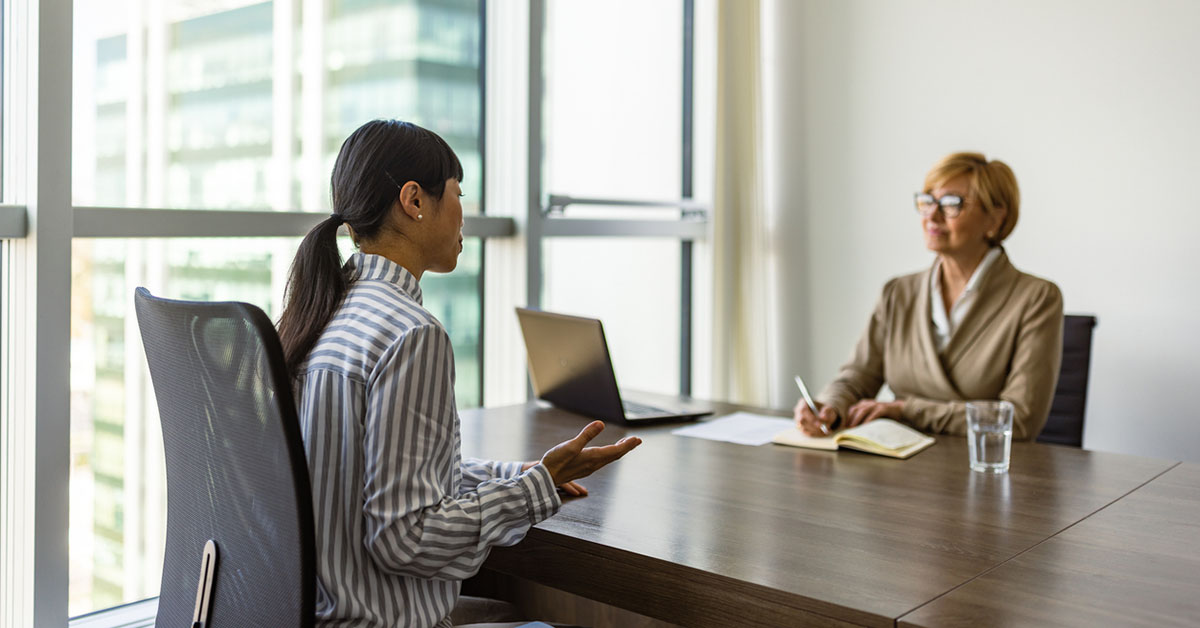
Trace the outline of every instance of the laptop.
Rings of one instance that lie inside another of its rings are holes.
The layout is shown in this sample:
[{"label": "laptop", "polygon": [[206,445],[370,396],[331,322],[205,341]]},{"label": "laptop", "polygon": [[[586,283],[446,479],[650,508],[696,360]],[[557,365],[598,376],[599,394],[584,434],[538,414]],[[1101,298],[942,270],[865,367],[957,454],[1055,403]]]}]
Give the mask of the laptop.
[{"label": "laptop", "polygon": [[633,424],[688,420],[711,414],[711,410],[661,396],[650,397],[631,392],[622,393],[618,388],[601,322],[595,319],[521,308],[515,308],[526,346],[530,376],[536,396],[561,408],[590,417]]}]

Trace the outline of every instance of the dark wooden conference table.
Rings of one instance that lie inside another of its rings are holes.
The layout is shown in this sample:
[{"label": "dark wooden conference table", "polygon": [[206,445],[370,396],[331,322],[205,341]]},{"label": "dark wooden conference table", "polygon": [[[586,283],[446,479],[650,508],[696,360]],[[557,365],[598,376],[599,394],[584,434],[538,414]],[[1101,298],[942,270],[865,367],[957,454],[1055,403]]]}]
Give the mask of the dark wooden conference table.
[{"label": "dark wooden conference table", "polygon": [[[534,527],[521,544],[493,550],[486,568],[657,619],[685,626],[844,626],[1192,624],[1200,620],[1200,465],[1030,443],[1014,443],[1010,473],[996,476],[969,471],[965,438],[939,436],[937,444],[909,459],[899,460],[850,451],[827,452],[768,445],[754,447],[671,435],[678,424],[630,427],[610,423],[597,442],[609,443],[629,433],[644,439],[641,448],[583,481],[591,495],[566,501],[558,514]],[[548,448],[575,435],[589,419],[531,401],[517,406],[462,411],[463,454],[494,459],[535,459]],[[749,408],[710,402],[716,416]]]}]

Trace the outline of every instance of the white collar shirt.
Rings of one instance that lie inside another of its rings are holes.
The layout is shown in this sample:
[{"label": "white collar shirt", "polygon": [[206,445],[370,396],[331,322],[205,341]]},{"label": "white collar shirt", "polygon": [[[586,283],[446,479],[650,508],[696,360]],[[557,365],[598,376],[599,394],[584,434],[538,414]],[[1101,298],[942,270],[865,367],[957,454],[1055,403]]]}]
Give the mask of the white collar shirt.
[{"label": "white collar shirt", "polygon": [[978,287],[984,275],[1003,250],[999,247],[992,247],[985,255],[968,280],[963,292],[947,313],[944,303],[940,281],[942,261],[938,258],[930,275],[931,315],[936,347],[939,354],[944,352],[954,332],[961,324],[977,297]]}]

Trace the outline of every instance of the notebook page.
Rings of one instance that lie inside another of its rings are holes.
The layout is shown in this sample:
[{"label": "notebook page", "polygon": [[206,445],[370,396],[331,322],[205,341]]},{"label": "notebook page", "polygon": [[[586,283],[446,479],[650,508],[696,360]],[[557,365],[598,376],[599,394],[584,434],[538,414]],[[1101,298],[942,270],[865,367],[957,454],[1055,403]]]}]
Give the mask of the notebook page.
[{"label": "notebook page", "polygon": [[852,435],[856,438],[875,443],[889,449],[902,449],[922,441],[926,438],[920,433],[908,427],[889,419],[878,419],[842,432],[847,436]]}]

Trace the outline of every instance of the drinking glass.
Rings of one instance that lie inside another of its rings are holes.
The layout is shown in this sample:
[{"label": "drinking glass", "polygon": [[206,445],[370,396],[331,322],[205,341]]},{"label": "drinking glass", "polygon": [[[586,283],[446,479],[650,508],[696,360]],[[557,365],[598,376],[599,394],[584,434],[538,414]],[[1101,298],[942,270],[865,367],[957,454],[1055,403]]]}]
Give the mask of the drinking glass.
[{"label": "drinking glass", "polygon": [[973,401],[966,404],[968,435],[969,459],[971,470],[988,473],[1005,473],[1009,470],[1014,407],[1009,401]]}]

